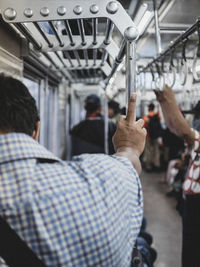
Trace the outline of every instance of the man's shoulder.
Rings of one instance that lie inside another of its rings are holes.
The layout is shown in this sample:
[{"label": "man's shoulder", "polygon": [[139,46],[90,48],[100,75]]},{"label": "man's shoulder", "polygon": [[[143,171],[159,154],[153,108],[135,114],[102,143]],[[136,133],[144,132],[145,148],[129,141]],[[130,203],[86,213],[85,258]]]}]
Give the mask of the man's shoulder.
[{"label": "man's shoulder", "polygon": [[7,134],[0,136],[0,165],[1,163],[10,162],[16,160],[32,158],[41,159],[45,159],[53,161],[61,161],[58,158],[44,147],[37,142],[31,137],[25,134],[21,133],[9,133],[11,134]]}]

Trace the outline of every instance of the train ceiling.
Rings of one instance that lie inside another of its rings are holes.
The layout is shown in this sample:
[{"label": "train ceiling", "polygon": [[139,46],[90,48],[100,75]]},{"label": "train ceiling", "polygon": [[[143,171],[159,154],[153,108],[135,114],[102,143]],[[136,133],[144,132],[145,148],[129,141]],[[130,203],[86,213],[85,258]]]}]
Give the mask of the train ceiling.
[{"label": "train ceiling", "polygon": [[[109,3],[115,2],[105,0],[100,2],[87,0],[84,5],[89,3],[88,10],[94,8],[89,14],[89,20],[85,19],[68,20],[67,22],[62,23],[61,27],[51,22],[56,19],[45,13],[49,11],[41,9],[40,13],[44,12],[41,17],[34,20],[31,15],[32,10],[28,5],[24,12],[27,12],[25,21],[22,15],[20,19],[17,13],[17,17],[11,20],[21,33],[27,32],[25,27],[19,23],[29,21],[34,23],[27,29],[37,37],[36,31],[43,35],[43,39],[37,43],[38,37],[32,43],[35,47],[40,49],[43,53],[43,57],[51,63],[56,68],[63,69],[62,72],[66,77],[80,81],[86,77],[86,82],[89,81],[92,83],[96,80],[106,79],[112,71],[116,64],[116,59],[122,49],[125,28],[133,25],[128,17],[120,7],[119,11],[123,20],[118,20],[112,10],[106,13],[105,19],[95,20],[102,11],[103,1],[109,10]],[[194,24],[199,14],[199,0],[155,0],[158,9],[159,17],[159,25],[160,29],[162,50],[169,46],[170,42],[174,40],[189,27]],[[139,39],[137,42],[137,57],[139,64],[144,65],[157,55],[155,40],[155,34],[153,12],[153,0],[118,0],[138,26],[142,17],[138,20],[142,5],[146,5],[150,16],[140,33]],[[72,17],[81,16],[82,11],[78,2],[83,3],[83,1],[73,1],[67,0],[73,5],[71,15]],[[62,9],[62,5],[60,5],[62,10],[57,9],[61,19],[69,9]],[[51,33],[49,34],[48,29],[44,24],[39,23],[47,18]],[[20,9],[20,3],[30,3],[33,7],[37,6],[30,1],[20,0],[19,5]],[[52,43],[55,43],[56,38],[60,49],[55,46],[52,49]],[[13,1],[9,0],[8,1],[2,0],[5,6],[10,2],[12,6]],[[98,22],[98,29],[100,34],[95,33],[97,24]],[[115,17],[114,27],[110,21]],[[45,35],[48,35],[48,40],[45,39]],[[81,38],[81,43],[76,41]],[[83,44],[87,38],[87,44]],[[54,2],[47,0],[46,3]],[[40,44],[42,44],[42,48],[39,48]],[[121,33],[121,39],[118,37]],[[71,39],[70,33],[74,40]],[[41,1],[45,4],[45,0]],[[75,45],[71,44],[75,41]],[[66,3],[67,1],[60,2]]]}]

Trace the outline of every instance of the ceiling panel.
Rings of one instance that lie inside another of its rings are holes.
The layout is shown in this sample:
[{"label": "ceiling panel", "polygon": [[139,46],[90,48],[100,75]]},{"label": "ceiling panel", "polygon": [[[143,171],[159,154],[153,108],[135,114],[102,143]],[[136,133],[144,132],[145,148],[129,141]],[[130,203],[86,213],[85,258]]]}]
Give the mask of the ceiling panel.
[{"label": "ceiling panel", "polygon": [[169,23],[188,24],[194,24],[197,18],[199,17],[200,13],[200,0],[176,0],[174,4],[170,10],[167,15],[163,20],[162,23]]}]

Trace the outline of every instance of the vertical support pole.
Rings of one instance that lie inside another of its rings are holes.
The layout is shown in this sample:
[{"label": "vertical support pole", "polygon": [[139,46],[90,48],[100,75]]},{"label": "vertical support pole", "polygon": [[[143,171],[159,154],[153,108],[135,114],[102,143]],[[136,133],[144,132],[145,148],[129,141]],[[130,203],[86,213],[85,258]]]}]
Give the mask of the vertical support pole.
[{"label": "vertical support pole", "polygon": [[108,110],[108,101],[106,93],[106,90],[105,93],[104,108],[104,117],[105,115],[104,122],[104,148],[105,154],[109,154],[108,138],[109,132],[109,125]]},{"label": "vertical support pole", "polygon": [[161,43],[161,38],[159,26],[158,13],[157,4],[157,0],[153,0],[154,12],[155,27],[156,41],[157,55],[158,55],[162,52]]},{"label": "vertical support pole", "polygon": [[125,33],[125,37],[127,40],[127,46],[126,65],[126,78],[127,96],[127,104],[128,106],[129,99],[132,92],[136,92],[136,49],[136,41],[138,37],[138,32],[137,28],[133,27],[130,27],[126,29]]},{"label": "vertical support pole", "polygon": [[136,92],[136,81],[135,83],[136,77],[136,70],[135,49],[136,45],[135,42],[131,42],[127,41],[127,48],[126,65],[126,78],[127,96],[127,100],[129,99],[132,92]]}]

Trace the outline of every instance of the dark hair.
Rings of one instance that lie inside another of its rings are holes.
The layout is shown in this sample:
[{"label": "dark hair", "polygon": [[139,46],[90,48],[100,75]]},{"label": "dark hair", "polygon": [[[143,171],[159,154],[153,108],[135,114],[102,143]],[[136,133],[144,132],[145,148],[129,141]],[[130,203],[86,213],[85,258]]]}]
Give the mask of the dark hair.
[{"label": "dark hair", "polygon": [[113,100],[110,100],[108,104],[108,107],[112,109],[113,109],[114,113],[116,114],[120,113],[120,108],[119,103]]},{"label": "dark hair", "polygon": [[39,121],[39,117],[35,101],[24,84],[18,80],[11,77],[5,76],[4,74],[0,74],[0,131],[7,133],[12,132],[18,132],[25,133],[32,136],[33,132],[36,128],[36,122]]},{"label": "dark hair", "polygon": [[90,95],[86,98],[85,103],[85,108],[88,113],[92,113],[96,111],[101,105],[101,101],[99,97],[97,95],[93,94],[91,95]]},{"label": "dark hair", "polygon": [[152,103],[150,103],[148,107],[149,109],[149,110],[153,111],[155,107],[156,106]]}]

